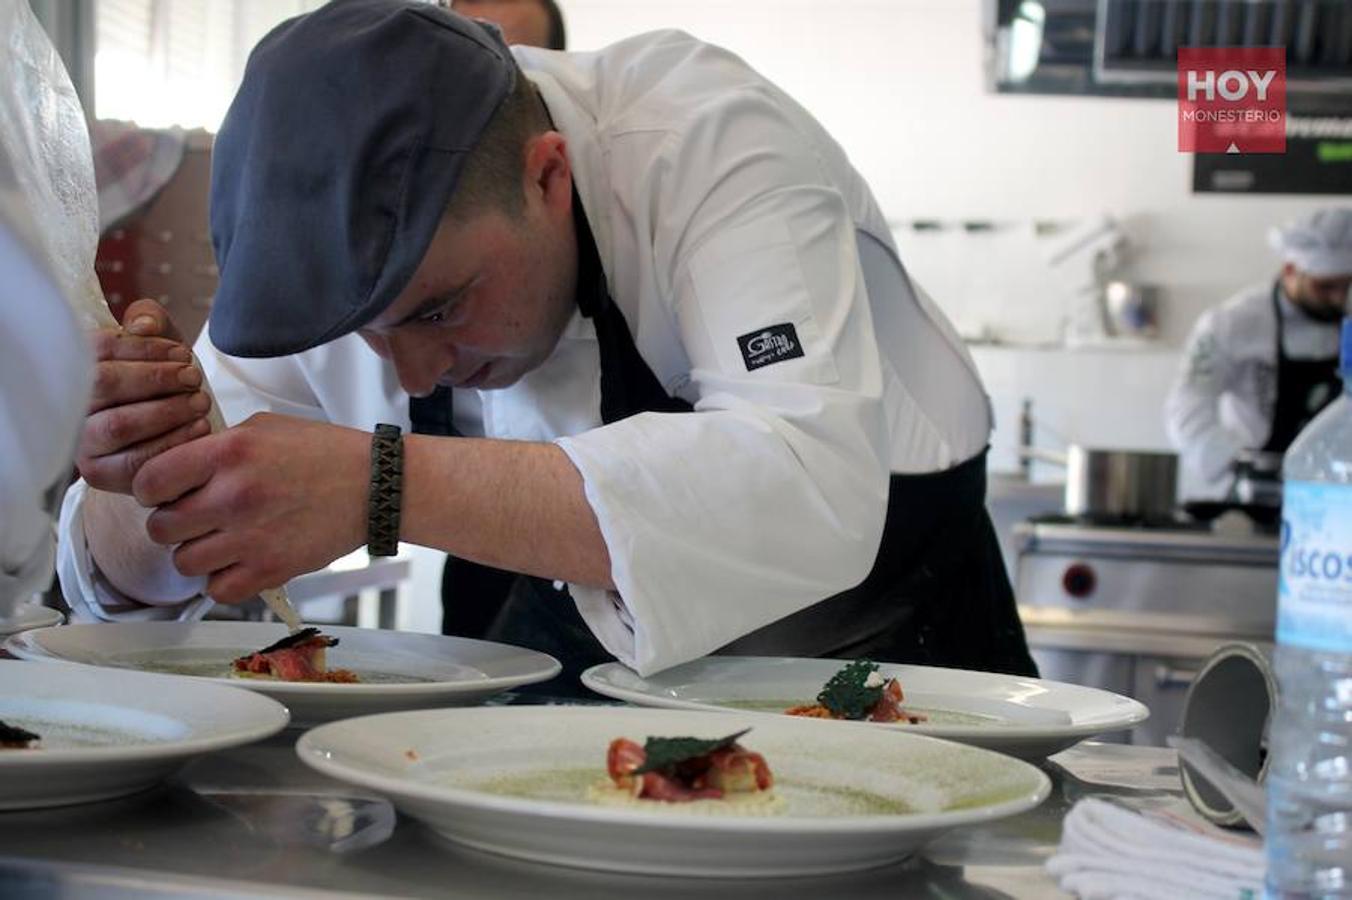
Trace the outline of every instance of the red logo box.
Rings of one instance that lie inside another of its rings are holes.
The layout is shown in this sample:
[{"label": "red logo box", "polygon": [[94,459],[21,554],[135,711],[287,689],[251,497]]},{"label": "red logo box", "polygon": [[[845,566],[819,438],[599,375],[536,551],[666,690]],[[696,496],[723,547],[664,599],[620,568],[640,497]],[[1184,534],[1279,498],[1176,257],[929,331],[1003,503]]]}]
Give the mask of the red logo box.
[{"label": "red logo box", "polygon": [[1284,153],[1286,149],[1286,47],[1231,47],[1209,48],[1185,47],[1178,49],[1178,148],[1181,153]]}]

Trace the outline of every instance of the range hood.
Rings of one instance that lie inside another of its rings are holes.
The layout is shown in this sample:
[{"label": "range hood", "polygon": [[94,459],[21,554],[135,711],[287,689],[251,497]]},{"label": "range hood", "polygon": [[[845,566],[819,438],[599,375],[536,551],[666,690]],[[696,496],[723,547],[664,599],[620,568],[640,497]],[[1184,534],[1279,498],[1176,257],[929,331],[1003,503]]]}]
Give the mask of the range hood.
[{"label": "range hood", "polygon": [[1352,113],[1352,4],[1344,0],[986,0],[989,79],[1000,92],[1177,98],[1176,52],[1180,46],[1285,46],[1287,50],[1287,97],[1292,112],[1334,115]]}]

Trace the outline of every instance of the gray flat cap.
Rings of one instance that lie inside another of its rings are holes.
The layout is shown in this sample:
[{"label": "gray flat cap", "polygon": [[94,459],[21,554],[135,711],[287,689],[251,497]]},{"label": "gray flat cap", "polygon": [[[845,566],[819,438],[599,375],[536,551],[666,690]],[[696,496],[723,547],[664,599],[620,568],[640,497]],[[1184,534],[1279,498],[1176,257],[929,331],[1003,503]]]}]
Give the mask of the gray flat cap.
[{"label": "gray flat cap", "polygon": [[405,287],[424,256],[452,194],[465,159],[514,83],[516,64],[495,29],[429,4],[399,0],[334,0],[314,12],[284,22],[265,37],[251,53],[241,85],[218,134],[213,153],[210,207],[211,233],[221,279],[210,317],[211,341],[226,354],[254,357],[280,356],[314,347],[360,328],[385,309]]}]

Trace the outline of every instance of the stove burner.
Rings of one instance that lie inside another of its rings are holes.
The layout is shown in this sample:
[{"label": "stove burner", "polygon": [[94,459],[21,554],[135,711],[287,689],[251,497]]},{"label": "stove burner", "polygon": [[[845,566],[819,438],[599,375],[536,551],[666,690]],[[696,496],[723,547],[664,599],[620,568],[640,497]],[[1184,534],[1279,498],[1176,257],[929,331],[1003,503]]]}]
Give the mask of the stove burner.
[{"label": "stove burner", "polygon": [[1070,525],[1099,528],[1119,528],[1149,530],[1161,530],[1195,532],[1206,532],[1212,529],[1208,522],[1176,515],[1129,516],[1125,515],[1090,514],[1070,515],[1058,512],[1050,512],[1029,517],[1029,521],[1035,524],[1058,525]]}]

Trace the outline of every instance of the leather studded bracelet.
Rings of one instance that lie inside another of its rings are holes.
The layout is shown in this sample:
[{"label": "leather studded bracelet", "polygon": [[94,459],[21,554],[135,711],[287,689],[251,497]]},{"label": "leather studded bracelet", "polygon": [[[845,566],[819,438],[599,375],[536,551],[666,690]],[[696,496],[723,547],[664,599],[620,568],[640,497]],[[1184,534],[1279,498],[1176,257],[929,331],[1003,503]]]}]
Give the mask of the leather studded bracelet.
[{"label": "leather studded bracelet", "polygon": [[367,529],[367,551],[372,556],[393,556],[398,552],[403,474],[403,453],[401,429],[397,426],[382,423],[376,426],[371,445],[371,463]]}]

